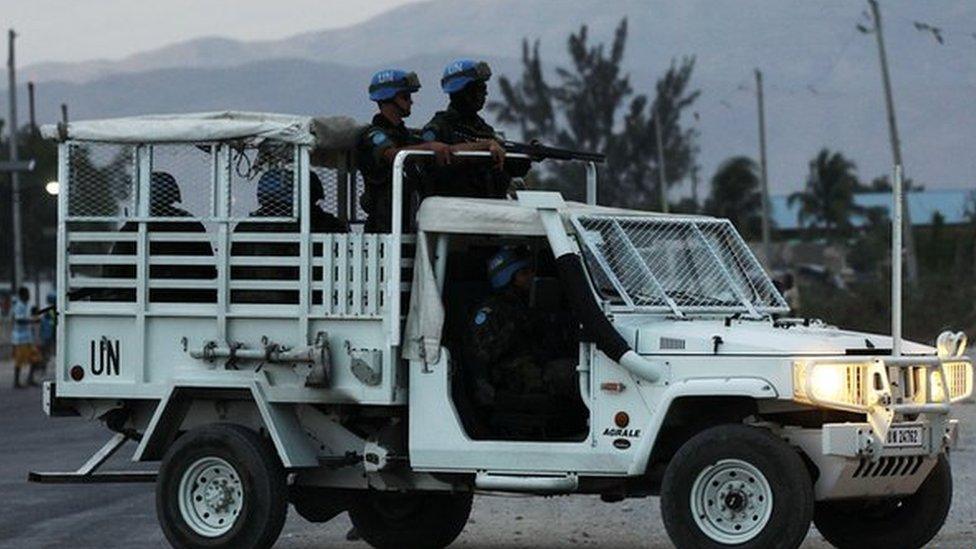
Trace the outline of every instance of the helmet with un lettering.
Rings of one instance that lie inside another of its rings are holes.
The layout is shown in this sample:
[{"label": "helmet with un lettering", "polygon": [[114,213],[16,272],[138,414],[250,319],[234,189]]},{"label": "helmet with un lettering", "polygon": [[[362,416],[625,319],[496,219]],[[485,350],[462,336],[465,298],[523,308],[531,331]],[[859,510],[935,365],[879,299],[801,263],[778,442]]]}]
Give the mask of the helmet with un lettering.
[{"label": "helmet with un lettering", "polygon": [[476,61],[468,59],[461,59],[453,62],[445,67],[441,81],[441,86],[444,92],[448,94],[452,94],[460,91],[471,82],[487,82],[490,78],[492,73],[488,64],[483,61]]},{"label": "helmet with un lettering", "polygon": [[399,93],[404,92],[413,93],[419,90],[421,87],[419,79],[415,72],[408,72],[398,69],[386,69],[378,72],[374,74],[371,80],[369,88],[369,98],[373,101],[387,101],[392,99]]},{"label": "helmet with un lettering", "polygon": [[503,247],[488,260],[488,274],[492,288],[497,290],[506,287],[511,281],[513,276],[521,270],[530,267],[530,262],[524,251],[520,249],[512,247]]}]

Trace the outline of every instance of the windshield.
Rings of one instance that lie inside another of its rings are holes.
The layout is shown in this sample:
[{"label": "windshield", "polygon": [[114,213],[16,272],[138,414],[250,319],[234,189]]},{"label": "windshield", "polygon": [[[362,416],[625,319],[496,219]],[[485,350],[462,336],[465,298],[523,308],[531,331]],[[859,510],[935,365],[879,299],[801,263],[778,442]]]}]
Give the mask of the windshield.
[{"label": "windshield", "polygon": [[728,221],[718,219],[599,216],[580,216],[573,219],[584,248],[584,256],[596,287],[613,302],[641,309],[668,310],[678,314],[700,311],[762,313],[787,311],[786,304],[748,247]]}]

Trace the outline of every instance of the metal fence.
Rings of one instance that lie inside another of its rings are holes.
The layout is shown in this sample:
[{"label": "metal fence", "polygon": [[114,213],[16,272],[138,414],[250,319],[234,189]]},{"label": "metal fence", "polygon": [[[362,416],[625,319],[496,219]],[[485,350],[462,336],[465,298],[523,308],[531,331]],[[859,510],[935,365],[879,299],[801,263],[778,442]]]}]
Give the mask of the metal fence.
[{"label": "metal fence", "polygon": [[786,303],[745,243],[728,220],[700,218],[672,219],[641,217],[602,216],[579,216],[572,220],[584,244],[586,256],[598,288],[606,297],[630,308],[672,312],[680,316],[692,312],[725,312],[740,311],[754,315],[789,310]]},{"label": "metal fence", "polygon": [[[309,203],[300,209],[301,166],[308,166],[302,147],[267,141],[258,146],[235,143],[204,143],[123,145],[103,143],[65,143],[66,181],[65,285],[73,301],[96,307],[136,307],[137,302],[215,304],[225,281],[228,306],[264,304],[299,306],[301,289],[300,268],[310,260],[314,263],[309,279],[315,288],[310,300],[315,314],[327,315],[380,317],[386,302],[386,239],[362,234],[362,222],[366,216],[358,204],[364,186],[361,175],[349,167],[348,159],[331,167],[309,166]],[[309,214],[314,241],[307,260],[300,253],[301,216]],[[226,281],[218,277],[218,267],[227,264]],[[325,236],[320,233],[348,233]]]}]

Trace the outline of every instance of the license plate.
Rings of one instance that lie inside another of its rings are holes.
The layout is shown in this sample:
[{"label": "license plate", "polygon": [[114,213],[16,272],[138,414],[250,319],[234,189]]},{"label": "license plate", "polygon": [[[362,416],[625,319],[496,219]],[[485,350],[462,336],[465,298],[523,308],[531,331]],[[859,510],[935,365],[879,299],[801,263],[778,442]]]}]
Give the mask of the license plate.
[{"label": "license plate", "polygon": [[922,426],[903,426],[899,427],[893,426],[889,429],[885,446],[896,447],[918,447],[923,445],[922,437],[923,431]]}]

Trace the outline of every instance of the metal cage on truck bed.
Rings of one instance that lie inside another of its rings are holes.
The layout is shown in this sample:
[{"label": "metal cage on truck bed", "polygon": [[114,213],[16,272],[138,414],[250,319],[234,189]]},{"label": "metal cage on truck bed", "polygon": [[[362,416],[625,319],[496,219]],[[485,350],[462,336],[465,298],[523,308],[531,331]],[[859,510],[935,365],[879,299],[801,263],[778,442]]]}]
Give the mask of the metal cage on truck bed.
[{"label": "metal cage on truck bed", "polygon": [[411,236],[362,233],[362,212],[355,206],[362,183],[344,155],[327,167],[311,166],[309,138],[271,137],[175,142],[167,135],[158,140],[109,139],[96,135],[90,139],[67,136],[59,147],[58,301],[62,317],[58,337],[62,343],[56,376],[59,397],[112,398],[159,398],[178,380],[197,378],[202,370],[234,370],[243,360],[262,365],[269,401],[352,402],[383,405],[405,402],[398,349],[401,329],[401,279],[409,280],[410,259],[401,260],[400,245]]}]

